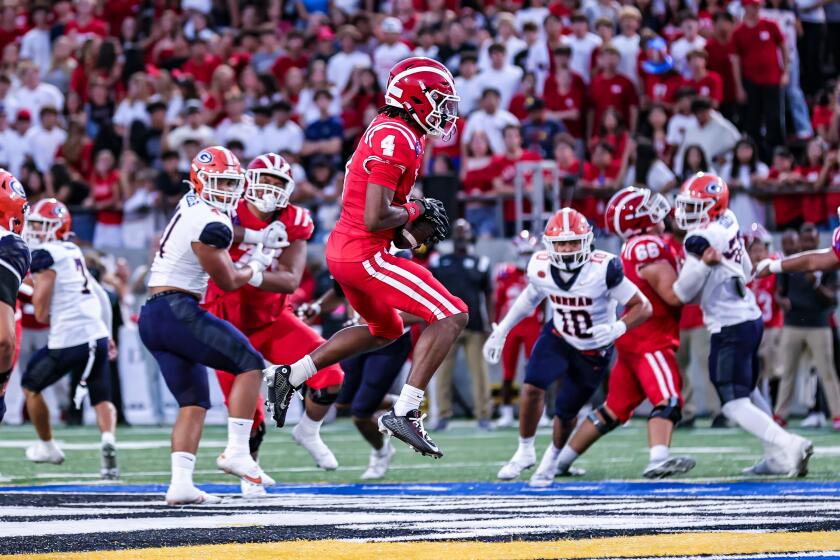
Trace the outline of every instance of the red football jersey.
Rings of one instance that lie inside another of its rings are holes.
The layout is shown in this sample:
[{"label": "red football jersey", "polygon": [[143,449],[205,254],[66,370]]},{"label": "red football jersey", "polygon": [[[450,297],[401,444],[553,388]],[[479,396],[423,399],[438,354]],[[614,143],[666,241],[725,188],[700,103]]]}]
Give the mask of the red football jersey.
[{"label": "red football jersey", "polygon": [[[270,292],[246,284],[238,290],[231,292],[222,291],[211,279],[205,297],[205,307],[211,310],[216,305],[224,305],[227,319],[246,334],[255,331],[276,320],[286,306],[290,294]],[[290,205],[276,213],[272,220],[264,222],[252,213],[244,199],[239,203],[233,223],[249,229],[259,230],[266,227],[273,221],[281,221],[286,227],[289,241],[310,240],[314,230],[314,225],[308,210],[296,206]],[[254,249],[254,245],[241,242],[232,245],[229,251],[233,261],[238,261],[246,254]]]},{"label": "red football jersey", "polygon": [[668,305],[641,275],[640,270],[645,266],[657,263],[668,263],[675,271],[679,270],[678,258],[674,254],[669,246],[661,237],[646,234],[632,237],[623,246],[621,256],[625,276],[637,286],[651,303],[654,312],[650,318],[634,330],[633,336],[618,338],[617,345],[620,351],[638,354],[651,352],[670,347],[676,348],[679,344],[679,325],[681,308]]},{"label": "red football jersey", "polygon": [[[528,284],[528,280],[526,272],[517,268],[513,263],[502,263],[497,270],[495,280],[495,321],[498,322],[506,315],[516,298],[524,291]],[[531,315],[523,320],[523,322],[535,321],[542,325],[544,322],[544,307],[541,302],[535,309]]]},{"label": "red football jersey", "polygon": [[[685,330],[692,329],[704,326],[703,314],[699,304],[685,304],[682,308],[679,326],[681,330]],[[682,242],[670,234],[665,234],[663,238],[676,258],[679,265],[681,266],[685,258],[685,251]]]},{"label": "red football jersey", "polygon": [[425,147],[425,136],[419,134],[403,120],[380,114],[371,123],[364,134],[353,155],[347,163],[341,214],[327,242],[326,256],[330,260],[344,262],[362,262],[389,245],[394,236],[394,229],[369,233],[364,222],[364,213],[367,185],[373,183],[394,190],[393,205],[405,204],[414,185],[422,164]]},{"label": "red football jersey", "polygon": [[[762,312],[762,318],[764,322],[765,328],[779,328],[783,326],[783,312],[775,300],[777,275],[773,274],[766,277],[754,280],[747,285],[754,294],[757,303]],[[771,258],[778,259],[775,255]]]}]

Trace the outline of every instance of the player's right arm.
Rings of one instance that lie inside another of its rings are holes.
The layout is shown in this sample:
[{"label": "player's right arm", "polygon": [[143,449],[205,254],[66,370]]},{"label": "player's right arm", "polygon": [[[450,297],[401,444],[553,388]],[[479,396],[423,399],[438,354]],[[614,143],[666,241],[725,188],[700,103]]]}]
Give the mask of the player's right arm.
[{"label": "player's right arm", "polygon": [[293,293],[300,285],[306,262],[306,242],[301,239],[292,242],[281,254],[272,270],[264,272],[262,284],[258,287],[264,290],[277,293]]},{"label": "player's right arm", "polygon": [[535,308],[546,296],[531,283],[520,294],[513,303],[504,317],[498,324],[494,324],[492,332],[485,343],[483,349],[484,358],[490,363],[498,363],[507,336],[514,327],[533,313]]},{"label": "player's right arm", "polygon": [[674,291],[674,285],[678,278],[677,274],[672,265],[666,261],[647,265],[639,270],[639,274],[653,289],[660,298],[666,303],[671,306],[678,307],[684,304]]},{"label": "player's right arm", "polygon": [[702,289],[711,270],[704,260],[704,256],[716,250],[706,237],[695,234],[687,237],[684,243],[686,251],[686,257],[685,262],[673,287],[674,293],[682,303],[687,303],[693,300]]},{"label": "player's right arm", "polygon": [[245,268],[237,268],[234,264],[228,251],[233,239],[233,232],[229,226],[220,222],[210,222],[203,229],[198,240],[191,243],[191,247],[203,269],[209,274],[211,278],[223,291],[234,291],[249,283],[257,285],[262,283],[263,272],[267,266],[261,248],[255,251],[255,255]]},{"label": "player's right arm", "polygon": [[424,208],[421,204],[409,203],[403,206],[392,205],[396,187],[383,186],[373,182],[368,182],[366,189],[366,194],[364,216],[364,223],[369,232],[376,232],[394,229],[407,223],[413,211],[416,217],[421,216]]},{"label": "player's right arm", "polygon": [[0,239],[0,396],[3,395],[14,364],[16,344],[16,323],[15,319],[16,301],[22,280],[30,269],[31,256],[28,248],[21,238],[15,235],[8,235]]},{"label": "player's right arm", "polygon": [[823,271],[840,270],[840,259],[833,248],[827,248],[799,253],[780,260],[765,259],[759,263],[756,268],[756,278],[763,278],[775,273],[788,272],[800,272],[805,273],[810,272]]}]

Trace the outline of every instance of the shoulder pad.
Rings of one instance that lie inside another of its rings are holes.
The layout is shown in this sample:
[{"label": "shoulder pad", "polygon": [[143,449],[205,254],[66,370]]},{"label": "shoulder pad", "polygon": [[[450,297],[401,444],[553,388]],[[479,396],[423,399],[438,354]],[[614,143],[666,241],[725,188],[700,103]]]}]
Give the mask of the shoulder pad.
[{"label": "shoulder pad", "polygon": [[10,233],[0,239],[0,264],[11,271],[17,276],[20,282],[29,270],[31,259],[30,250],[22,238],[15,234]]},{"label": "shoulder pad", "polygon": [[219,249],[225,249],[229,248],[233,240],[233,234],[232,229],[223,223],[214,221],[205,225],[200,234],[198,240],[204,244]]},{"label": "shoulder pad", "polygon": [[628,241],[622,251],[622,258],[629,262],[637,264],[648,264],[662,260],[662,258],[673,254],[668,246],[661,238],[651,235],[643,235],[635,237]]},{"label": "shoulder pad", "polygon": [[295,205],[289,205],[281,215],[280,220],[286,227],[288,235],[290,241],[302,240],[307,241],[313,236],[315,226],[309,210]]},{"label": "shoulder pad", "polygon": [[615,259],[615,255],[611,253],[601,250],[595,249],[591,254],[590,258],[590,262],[596,265],[606,263],[611,259]]},{"label": "shoulder pad", "polygon": [[612,258],[607,262],[606,277],[606,285],[609,290],[617,286],[623,281],[624,277],[623,267],[620,259]]},{"label": "shoulder pad", "polygon": [[31,272],[34,274],[44,271],[54,266],[55,260],[52,254],[47,249],[39,248],[31,252]]},{"label": "shoulder pad", "polygon": [[372,155],[380,157],[388,161],[399,161],[408,158],[412,161],[422,154],[422,144],[419,137],[408,124],[396,119],[388,119],[372,125],[365,133],[362,141],[369,146]]},{"label": "shoulder pad", "polygon": [[692,254],[698,258],[701,258],[706,249],[711,246],[710,240],[708,239],[706,235],[701,235],[699,232],[690,234],[685,239],[684,244],[687,254]]},{"label": "shoulder pad", "polygon": [[551,264],[550,258],[546,250],[538,251],[532,255],[527,268],[527,275],[529,279],[542,278],[546,278],[548,268]]}]

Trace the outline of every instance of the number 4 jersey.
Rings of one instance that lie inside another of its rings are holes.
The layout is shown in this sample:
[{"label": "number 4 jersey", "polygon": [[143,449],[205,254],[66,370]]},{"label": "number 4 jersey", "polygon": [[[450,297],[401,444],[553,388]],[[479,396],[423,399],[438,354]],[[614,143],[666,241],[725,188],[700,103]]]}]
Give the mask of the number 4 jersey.
[{"label": "number 4 jersey", "polygon": [[571,345],[578,350],[594,350],[598,348],[587,331],[594,325],[609,324],[616,320],[617,305],[625,305],[639,290],[624,274],[621,262],[615,255],[597,249],[592,254],[589,261],[573,273],[566,273],[553,266],[546,251],[540,251],[534,254],[528,265],[528,276],[532,298],[541,300],[548,297],[553,313],[554,329]]},{"label": "number 4 jersey", "polygon": [[50,270],[54,270],[56,274],[50,306],[50,328],[48,340],[48,349],[58,349],[85,344],[91,341],[109,337],[109,328],[104,324],[99,299],[89,286],[91,281],[81,250],[75,244],[68,242],[45,243],[32,251],[31,273],[36,274]]}]

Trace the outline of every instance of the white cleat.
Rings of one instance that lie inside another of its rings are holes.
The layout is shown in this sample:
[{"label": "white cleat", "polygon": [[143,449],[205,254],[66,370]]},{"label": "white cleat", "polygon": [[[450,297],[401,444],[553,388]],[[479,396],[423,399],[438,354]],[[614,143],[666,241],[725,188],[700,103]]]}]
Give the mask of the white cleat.
[{"label": "white cleat", "polygon": [[241,479],[257,485],[268,486],[275,484],[275,481],[263,471],[250,454],[226,455],[227,451],[224,451],[216,460],[217,467],[224,472],[238,477]]},{"label": "white cleat", "polygon": [[363,480],[374,480],[383,478],[387,472],[396,450],[388,439],[381,450],[372,450],[368,466],[364,473],[359,477]]},{"label": "white cleat", "polygon": [[240,481],[241,494],[244,499],[258,499],[270,496],[269,495],[265,487],[261,484],[254,484],[242,478]]},{"label": "white cleat", "polygon": [[166,494],[166,504],[170,506],[213,504],[222,503],[222,498],[207,493],[197,488],[191,484],[181,484],[179,485],[170,485]]},{"label": "white cleat", "polygon": [[538,469],[531,477],[528,482],[529,487],[538,487],[536,488],[548,487],[552,485],[555,477],[554,473],[557,469]]},{"label": "white cleat", "polygon": [[824,415],[818,412],[812,412],[803,420],[800,426],[802,428],[820,428],[824,427],[828,425],[828,421]]},{"label": "white cleat", "polygon": [[315,438],[305,434],[299,429],[301,425],[297,424],[292,432],[292,437],[296,443],[305,449],[312,457],[319,468],[329,471],[337,469],[339,465],[337,459],[327,445],[324,443],[319,434],[315,434]]},{"label": "white cleat", "polygon": [[650,479],[660,479],[669,477],[678,474],[686,473],[695,467],[696,462],[692,457],[676,456],[671,456],[661,461],[651,462],[646,467],[643,472],[644,477]]},{"label": "white cleat", "polygon": [[512,480],[518,478],[524,470],[531,468],[536,464],[536,454],[534,446],[523,449],[519,448],[509,462],[502,466],[497,474],[497,478],[501,480]]},{"label": "white cleat", "polygon": [[813,444],[811,441],[796,435],[793,435],[794,440],[790,446],[786,447],[783,451],[787,457],[787,461],[789,468],[786,476],[793,477],[805,477],[808,473],[808,463],[814,451]]},{"label": "white cleat", "polygon": [[26,458],[31,461],[37,463],[48,463],[58,465],[62,464],[65,459],[64,453],[60,449],[54,442],[46,442],[40,441],[35,444],[27,448],[25,452]]}]

